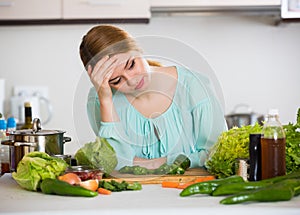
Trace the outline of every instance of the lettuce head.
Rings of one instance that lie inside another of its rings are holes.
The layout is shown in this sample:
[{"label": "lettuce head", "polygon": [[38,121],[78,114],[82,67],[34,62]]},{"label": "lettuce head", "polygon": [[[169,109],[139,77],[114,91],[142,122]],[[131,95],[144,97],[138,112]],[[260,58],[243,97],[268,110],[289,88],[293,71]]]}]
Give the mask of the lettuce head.
[{"label": "lettuce head", "polygon": [[75,156],[78,165],[86,165],[91,167],[92,168],[102,169],[105,173],[109,174],[114,170],[118,163],[116,153],[112,146],[111,146],[105,138],[97,137],[96,138],[95,142],[91,142],[87,143],[81,148],[76,152]]},{"label": "lettuce head", "polygon": [[46,178],[55,178],[65,171],[68,165],[65,161],[59,158],[52,157],[47,154],[48,153],[34,151],[36,152],[27,153],[18,164],[17,171],[12,173],[13,179],[23,188],[29,190],[35,191],[39,189],[39,185],[42,180]]}]

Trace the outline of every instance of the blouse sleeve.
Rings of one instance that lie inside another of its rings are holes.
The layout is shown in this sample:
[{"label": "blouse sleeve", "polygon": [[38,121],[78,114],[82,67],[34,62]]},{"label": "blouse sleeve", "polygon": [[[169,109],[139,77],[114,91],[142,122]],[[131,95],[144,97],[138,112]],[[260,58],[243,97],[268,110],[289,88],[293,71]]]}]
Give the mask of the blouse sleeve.
[{"label": "blouse sleeve", "polygon": [[194,139],[195,147],[194,145],[195,152],[192,152],[190,156],[191,160],[191,166],[193,167],[200,166],[204,166],[206,160],[208,156],[208,153],[211,148],[216,142],[220,134],[227,129],[226,122],[221,108],[217,101],[213,98],[206,98],[199,103],[192,109],[193,125],[193,131]]},{"label": "blouse sleeve", "polygon": [[100,115],[100,104],[96,92],[93,87],[89,93],[88,97],[87,106],[87,111],[89,122],[96,136],[99,136],[107,139],[107,140],[116,152],[118,159],[118,164],[116,169],[120,169],[121,167],[129,165],[130,167],[133,163],[135,155],[134,149],[130,146],[130,142],[128,136],[125,131],[124,127],[121,122],[102,122]]}]

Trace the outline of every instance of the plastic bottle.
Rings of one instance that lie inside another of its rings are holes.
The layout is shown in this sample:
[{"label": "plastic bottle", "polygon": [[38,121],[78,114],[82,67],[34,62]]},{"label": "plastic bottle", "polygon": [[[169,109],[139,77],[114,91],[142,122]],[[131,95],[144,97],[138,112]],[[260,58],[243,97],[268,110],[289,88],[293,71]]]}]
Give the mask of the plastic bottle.
[{"label": "plastic bottle", "polygon": [[29,102],[25,102],[24,105],[24,106],[25,122],[23,126],[22,125],[21,129],[32,129],[32,108],[30,103]]},{"label": "plastic bottle", "polygon": [[16,122],[15,118],[11,117],[7,119],[7,124],[6,135],[8,136],[16,131]]},{"label": "plastic bottle", "polygon": [[3,119],[0,119],[0,140],[5,140],[6,138],[6,131],[7,125],[5,119],[1,118]]},{"label": "plastic bottle", "polygon": [[264,125],[262,130],[261,145],[261,157],[262,179],[272,178],[276,176],[285,175],[286,173],[285,151],[286,145],[285,133],[279,119],[278,109],[271,109],[267,115],[267,119]]},{"label": "plastic bottle", "polygon": [[[14,136],[10,134],[14,134],[15,133],[17,125],[15,118],[11,117],[7,119],[7,130],[6,134],[10,140],[14,140]],[[10,170],[11,172],[15,171],[15,147],[11,146],[9,146],[9,152],[10,166]]]}]

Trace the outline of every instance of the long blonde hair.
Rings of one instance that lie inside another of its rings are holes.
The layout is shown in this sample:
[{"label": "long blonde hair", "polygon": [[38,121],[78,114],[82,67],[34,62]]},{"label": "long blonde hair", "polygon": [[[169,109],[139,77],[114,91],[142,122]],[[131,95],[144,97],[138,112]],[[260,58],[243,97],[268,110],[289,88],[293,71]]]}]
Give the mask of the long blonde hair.
[{"label": "long blonde hair", "polygon": [[[98,61],[103,57],[107,55],[112,55],[132,51],[142,53],[142,49],[138,45],[136,41],[125,31],[122,29],[112,25],[98,25],[89,30],[85,36],[84,35],[80,47],[80,57],[86,69],[89,64],[93,67],[96,63]],[[157,62],[148,60],[149,65],[154,66],[162,66]]]}]

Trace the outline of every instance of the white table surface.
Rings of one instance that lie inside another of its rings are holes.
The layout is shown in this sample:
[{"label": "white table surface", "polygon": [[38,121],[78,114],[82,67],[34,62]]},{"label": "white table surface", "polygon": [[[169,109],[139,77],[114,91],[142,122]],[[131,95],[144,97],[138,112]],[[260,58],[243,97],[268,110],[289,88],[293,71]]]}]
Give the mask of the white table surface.
[{"label": "white table surface", "polygon": [[115,192],[110,195],[99,195],[93,198],[81,197],[72,197],[51,195],[47,195],[37,192],[33,192],[22,189],[12,178],[10,174],[6,174],[0,178],[0,214],[68,214],[73,215],[77,214],[90,215],[95,214],[99,215],[108,214],[120,214],[124,215],[128,214],[132,215],[137,214],[141,215],[150,214],[160,214],[171,215],[180,214],[215,215],[219,214],[226,215],[245,215],[249,214],[275,215],[280,214],[285,215],[294,214],[300,215],[300,196],[294,197],[291,201],[271,203],[246,203],[235,205],[222,205],[218,202],[224,197],[213,197],[205,195],[200,195],[188,197],[180,197],[179,194],[181,190],[172,188],[162,188],[161,185],[143,185],[142,191],[131,191]]}]

